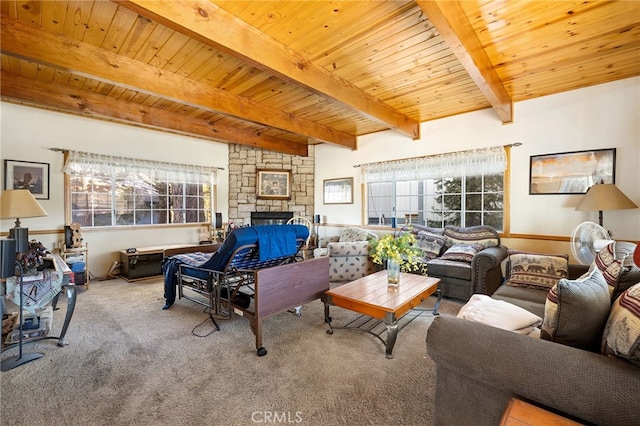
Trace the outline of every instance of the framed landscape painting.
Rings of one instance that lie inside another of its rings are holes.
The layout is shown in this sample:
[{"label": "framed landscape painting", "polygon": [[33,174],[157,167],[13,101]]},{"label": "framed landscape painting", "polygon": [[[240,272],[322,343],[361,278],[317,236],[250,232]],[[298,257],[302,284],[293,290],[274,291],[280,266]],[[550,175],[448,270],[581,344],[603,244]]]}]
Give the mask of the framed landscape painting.
[{"label": "framed landscape painting", "polygon": [[323,181],[323,186],[324,196],[323,200],[324,204],[353,204],[353,177],[347,177],[345,178],[327,179]]},{"label": "framed landscape painting", "polygon": [[262,199],[291,199],[291,172],[288,170],[257,170],[257,198]]},{"label": "framed landscape painting", "polygon": [[604,149],[559,153],[555,154],[536,155],[530,157],[530,171],[529,194],[533,195],[542,194],[584,194],[592,186],[597,183],[615,183],[615,172],[616,148]]},{"label": "framed landscape painting", "polygon": [[49,164],[45,163],[9,160],[5,160],[4,164],[5,168],[5,185],[4,189],[27,189],[33,194],[36,199],[49,199]]}]

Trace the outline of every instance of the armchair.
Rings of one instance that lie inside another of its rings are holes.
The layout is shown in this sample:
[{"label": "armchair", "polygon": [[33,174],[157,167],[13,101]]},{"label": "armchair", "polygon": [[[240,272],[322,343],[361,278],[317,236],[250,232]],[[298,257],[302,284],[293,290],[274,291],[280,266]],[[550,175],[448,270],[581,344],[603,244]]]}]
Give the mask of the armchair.
[{"label": "armchair", "polygon": [[314,257],[319,257],[328,256],[330,261],[330,282],[342,282],[355,280],[376,271],[376,267],[369,257],[369,241],[378,238],[375,233],[360,228],[348,227],[341,235],[327,238],[326,237],[319,239],[319,247],[314,250]]}]

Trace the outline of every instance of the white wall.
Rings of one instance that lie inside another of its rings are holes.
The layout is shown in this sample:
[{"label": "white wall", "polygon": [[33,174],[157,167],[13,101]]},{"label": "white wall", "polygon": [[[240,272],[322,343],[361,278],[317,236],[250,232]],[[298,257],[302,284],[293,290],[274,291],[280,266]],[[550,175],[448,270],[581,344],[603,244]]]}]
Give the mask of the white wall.
[{"label": "white wall", "polygon": [[[361,137],[356,152],[326,144],[316,146],[315,212],[323,217],[322,222],[336,224],[361,224],[362,208],[360,171],[354,165],[370,162],[419,156],[522,142],[523,146],[512,149],[511,197],[511,233],[568,237],[577,224],[586,220],[597,221],[597,212],[578,212],[574,210],[580,195],[528,195],[529,156],[533,155],[590,149],[617,148],[616,185],[639,206],[640,203],[640,76],[611,83],[518,103],[514,107],[514,124],[503,125],[491,109],[423,123],[420,140],[413,141],[396,132],[388,131]],[[50,151],[52,147],[131,157],[228,168],[228,145],[140,128],[5,103],[0,103],[0,158],[50,163],[50,200],[40,200],[49,217],[24,219],[22,224],[32,231],[60,231],[64,225],[64,191],[61,153]],[[120,250],[129,247],[198,242],[200,238],[199,227],[83,231],[91,251],[91,273],[104,276]],[[619,239],[640,240],[640,209],[604,212],[604,224]],[[355,199],[353,205],[323,205],[322,179],[355,177]],[[219,172],[218,209],[228,219],[228,170]],[[53,248],[63,238],[61,233],[34,234],[48,247]],[[5,232],[14,225],[12,220],[2,220],[0,231]],[[329,231],[321,229],[321,237]]]},{"label": "white wall", "polygon": [[[362,202],[360,169],[352,167],[358,164],[442,153],[521,142],[522,146],[512,148],[511,169],[511,233],[553,236],[569,236],[577,224],[587,220],[598,222],[597,212],[579,212],[574,209],[581,195],[528,195],[529,163],[531,155],[606,148],[617,148],[616,185],[632,200],[640,206],[640,77],[636,77],[578,90],[516,103],[514,107],[514,123],[503,125],[493,111],[488,109],[443,119],[421,123],[421,139],[414,141],[394,131],[387,131],[360,137],[358,151],[351,151],[327,144],[319,145],[316,150],[316,213],[323,217],[323,222],[334,224],[362,224]],[[604,224],[617,239],[640,240],[640,209],[604,212]],[[322,197],[322,179],[346,177],[353,176],[356,187],[354,205],[324,205]]]},{"label": "white wall", "polygon": [[[21,220],[22,226],[30,228],[31,237],[37,239],[50,249],[57,247],[57,243],[64,240],[63,234],[52,232],[45,234],[33,234],[37,232],[61,230],[64,226],[64,200],[63,155],[48,148],[59,148],[126,157],[200,165],[222,167],[226,170],[218,171],[218,211],[223,212],[223,220],[227,221],[228,201],[228,146],[224,144],[157,131],[6,103],[1,103],[0,117],[1,121],[0,159],[41,162],[50,164],[50,200],[38,200],[48,213],[47,217]],[[118,252],[129,247],[136,247],[188,243],[197,243],[201,238],[199,226],[140,229],[83,230],[84,240],[88,243],[90,252],[90,270],[93,275],[105,275],[112,263],[118,259]],[[14,220],[2,220],[0,230],[5,233],[13,226]],[[4,160],[2,174],[4,183]]]}]

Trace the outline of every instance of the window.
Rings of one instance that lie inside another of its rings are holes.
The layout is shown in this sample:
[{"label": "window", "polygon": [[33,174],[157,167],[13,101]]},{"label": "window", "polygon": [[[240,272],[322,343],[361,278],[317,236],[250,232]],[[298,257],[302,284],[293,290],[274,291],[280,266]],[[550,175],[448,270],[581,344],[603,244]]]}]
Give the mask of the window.
[{"label": "window", "polygon": [[499,153],[504,150],[500,146],[500,150],[490,149],[489,153],[483,150],[375,164],[371,167],[363,166],[364,179],[367,183],[367,202],[368,224],[392,225],[394,221],[397,226],[413,223],[439,228],[447,225],[464,226],[489,225],[500,231],[504,230],[504,169],[507,159]]},{"label": "window", "polygon": [[137,226],[148,225],[196,223],[210,223],[212,219],[213,203],[212,196],[216,173],[216,169],[212,168],[120,158],[75,152],[70,152],[65,165],[65,173],[69,174],[70,209],[71,221],[79,223],[83,227]]},{"label": "window", "polygon": [[393,217],[398,225],[414,223],[440,228],[447,225],[464,226],[489,225],[500,231],[503,230],[503,174],[476,177],[429,179],[417,181],[403,181],[368,184],[368,224],[382,224],[391,225]]}]

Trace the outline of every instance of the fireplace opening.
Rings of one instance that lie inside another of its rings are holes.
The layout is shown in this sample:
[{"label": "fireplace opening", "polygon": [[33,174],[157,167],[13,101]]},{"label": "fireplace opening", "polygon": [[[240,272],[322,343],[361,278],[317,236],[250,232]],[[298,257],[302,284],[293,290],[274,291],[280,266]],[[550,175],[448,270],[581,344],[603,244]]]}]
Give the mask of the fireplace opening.
[{"label": "fireplace opening", "polygon": [[265,225],[284,224],[293,217],[293,212],[251,212],[251,226],[261,225]]}]

